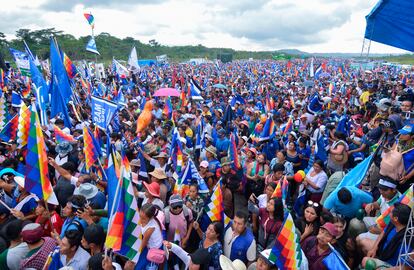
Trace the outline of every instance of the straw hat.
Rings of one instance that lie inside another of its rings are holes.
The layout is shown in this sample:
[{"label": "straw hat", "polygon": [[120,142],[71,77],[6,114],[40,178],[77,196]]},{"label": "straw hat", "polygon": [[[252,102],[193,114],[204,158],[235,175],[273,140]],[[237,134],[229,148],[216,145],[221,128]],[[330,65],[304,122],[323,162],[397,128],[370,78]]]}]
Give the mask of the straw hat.
[{"label": "straw hat", "polygon": [[146,183],[148,182],[143,182],[144,185],[149,194],[150,194],[155,197],[159,198],[160,196],[160,187],[158,183],[157,182],[153,182],[150,184]]},{"label": "straw hat", "polygon": [[210,145],[210,146],[207,147],[206,150],[207,151],[211,153],[215,158],[217,155],[217,151],[215,147]]},{"label": "straw hat", "polygon": [[139,159],[132,159],[130,163],[130,166],[140,167],[141,165],[141,163]]},{"label": "straw hat", "polygon": [[220,256],[219,260],[221,268],[224,270],[246,270],[247,268],[246,266],[241,260],[237,259],[233,261],[230,260],[230,259],[223,255],[220,255]]},{"label": "straw hat", "polygon": [[164,152],[160,152],[159,154],[153,157],[154,159],[161,158],[168,158],[168,155]]},{"label": "straw hat", "polygon": [[233,163],[233,161],[231,161],[228,157],[225,157],[221,158],[221,166],[229,165]]},{"label": "straw hat", "polygon": [[156,145],[155,145],[151,143],[148,144],[144,146],[144,151],[148,154],[150,154],[156,152],[157,148]]},{"label": "straw hat", "polygon": [[155,168],[154,171],[150,172],[149,175],[153,176],[158,179],[166,179],[167,177],[166,173],[165,173],[164,169],[160,168]]}]

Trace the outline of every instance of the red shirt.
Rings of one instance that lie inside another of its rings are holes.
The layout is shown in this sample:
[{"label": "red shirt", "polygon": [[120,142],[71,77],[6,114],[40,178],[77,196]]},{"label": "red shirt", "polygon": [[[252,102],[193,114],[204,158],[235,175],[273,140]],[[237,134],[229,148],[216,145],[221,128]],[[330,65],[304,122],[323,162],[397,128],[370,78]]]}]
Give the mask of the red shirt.
[{"label": "red shirt", "polygon": [[42,216],[38,216],[35,221],[35,223],[41,224],[44,230],[43,236],[51,236],[52,227],[50,223],[51,220],[53,227],[53,228],[59,235],[61,232],[61,230],[63,225],[63,221],[61,217],[54,211],[51,217],[42,223],[43,218]]}]

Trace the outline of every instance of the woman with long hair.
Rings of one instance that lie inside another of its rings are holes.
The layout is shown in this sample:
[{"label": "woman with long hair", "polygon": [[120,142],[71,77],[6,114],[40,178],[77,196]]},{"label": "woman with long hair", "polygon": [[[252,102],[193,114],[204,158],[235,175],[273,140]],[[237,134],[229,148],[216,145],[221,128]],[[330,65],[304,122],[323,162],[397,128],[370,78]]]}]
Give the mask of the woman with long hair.
[{"label": "woman with long hair", "polygon": [[255,197],[252,195],[248,202],[248,210],[259,217],[259,230],[257,244],[258,253],[265,249],[272,248],[274,244],[276,236],[280,229],[282,225],[284,217],[284,211],[283,200],[276,198],[272,198],[267,202],[267,206],[264,208],[259,208],[256,203]]}]

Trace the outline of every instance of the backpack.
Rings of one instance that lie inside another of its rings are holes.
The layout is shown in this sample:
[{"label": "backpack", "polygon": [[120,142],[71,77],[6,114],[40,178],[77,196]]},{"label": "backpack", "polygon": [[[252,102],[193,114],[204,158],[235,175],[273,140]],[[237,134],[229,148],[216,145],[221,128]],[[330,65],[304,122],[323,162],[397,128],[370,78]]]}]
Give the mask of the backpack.
[{"label": "backpack", "polygon": [[382,157],[380,164],[380,174],[384,176],[387,176],[391,178],[396,181],[400,181],[399,180],[404,173],[404,167],[403,156],[399,151],[395,149],[390,149],[392,150],[384,151],[383,150]]},{"label": "backpack", "polygon": [[[164,210],[165,218],[165,227],[167,231],[169,229],[170,219],[170,206],[166,206]],[[187,226],[188,227],[190,223],[189,216],[189,211],[190,211],[184,204],[183,206],[183,212],[186,220]]]},{"label": "backpack", "polygon": [[84,231],[83,225],[81,224],[79,220],[74,219],[68,226],[67,228],[68,228],[72,225],[75,225],[76,226],[78,231],[83,235]]}]

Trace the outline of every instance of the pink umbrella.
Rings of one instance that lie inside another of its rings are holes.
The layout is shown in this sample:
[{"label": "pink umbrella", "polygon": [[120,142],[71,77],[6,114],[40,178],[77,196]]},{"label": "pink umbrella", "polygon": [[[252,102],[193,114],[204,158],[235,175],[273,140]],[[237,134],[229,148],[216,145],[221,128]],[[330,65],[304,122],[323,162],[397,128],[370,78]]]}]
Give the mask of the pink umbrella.
[{"label": "pink umbrella", "polygon": [[180,92],[177,89],[173,88],[159,88],[154,94],[154,96],[162,97],[171,96],[179,97],[180,96]]}]

